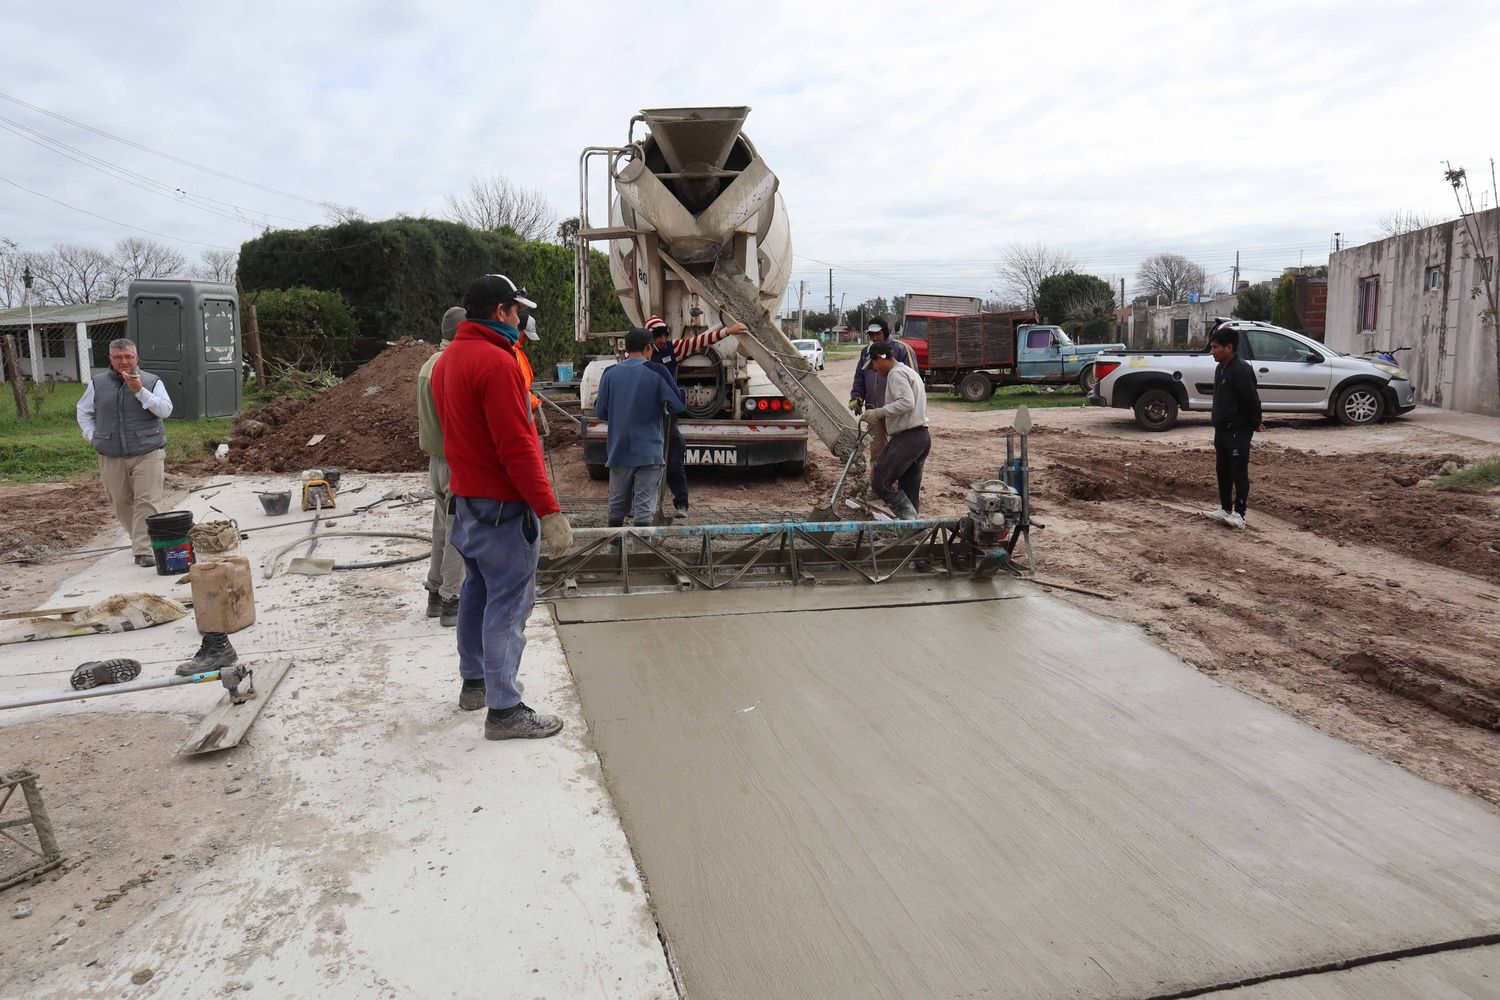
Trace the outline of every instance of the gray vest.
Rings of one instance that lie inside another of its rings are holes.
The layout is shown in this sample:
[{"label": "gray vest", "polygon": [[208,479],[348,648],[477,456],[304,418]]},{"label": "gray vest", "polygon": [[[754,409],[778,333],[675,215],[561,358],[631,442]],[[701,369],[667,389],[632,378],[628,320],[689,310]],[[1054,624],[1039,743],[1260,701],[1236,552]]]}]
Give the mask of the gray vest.
[{"label": "gray vest", "polygon": [[[111,369],[93,377],[95,429],[92,444],[100,454],[113,457],[132,457],[145,454],[165,446],[166,438],[163,420],[148,411],[126,388],[121,377]],[[139,374],[144,388],[153,391],[159,381],[157,376],[143,371]]]}]

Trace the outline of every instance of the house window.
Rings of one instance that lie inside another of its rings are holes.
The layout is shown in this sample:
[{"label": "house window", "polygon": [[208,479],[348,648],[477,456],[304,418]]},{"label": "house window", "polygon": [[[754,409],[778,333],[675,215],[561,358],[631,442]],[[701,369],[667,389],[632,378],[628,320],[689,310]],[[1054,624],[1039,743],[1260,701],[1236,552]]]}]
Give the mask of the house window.
[{"label": "house window", "polygon": [[65,359],[67,355],[67,341],[64,333],[71,333],[60,328],[53,328],[42,331],[40,335],[43,357],[54,359]]},{"label": "house window", "polygon": [[1429,291],[1436,291],[1441,289],[1442,285],[1442,279],[1441,268],[1435,266],[1427,268],[1426,273],[1426,289]]},{"label": "house window", "polygon": [[1174,318],[1173,323],[1173,342],[1175,346],[1184,347],[1188,344],[1189,328],[1189,320],[1186,318]]},{"label": "house window", "polygon": [[1359,303],[1360,331],[1375,331],[1378,308],[1379,290],[1379,276],[1372,276],[1361,279],[1359,289]]}]

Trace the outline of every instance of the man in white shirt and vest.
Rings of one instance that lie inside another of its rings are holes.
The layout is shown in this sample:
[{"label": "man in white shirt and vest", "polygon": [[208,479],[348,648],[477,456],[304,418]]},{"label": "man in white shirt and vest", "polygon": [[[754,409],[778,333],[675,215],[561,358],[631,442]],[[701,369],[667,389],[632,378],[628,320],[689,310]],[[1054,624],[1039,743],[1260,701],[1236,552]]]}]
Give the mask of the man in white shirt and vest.
[{"label": "man in white shirt and vest", "polygon": [[139,370],[135,343],[122,337],[109,343],[110,369],[93,377],[76,407],[77,420],[84,437],[99,454],[101,480],[117,518],[130,537],[133,556],[138,566],[155,566],[145,518],[165,510],[164,493],[165,418],[171,415],[174,406],[164,383],[157,375]]}]

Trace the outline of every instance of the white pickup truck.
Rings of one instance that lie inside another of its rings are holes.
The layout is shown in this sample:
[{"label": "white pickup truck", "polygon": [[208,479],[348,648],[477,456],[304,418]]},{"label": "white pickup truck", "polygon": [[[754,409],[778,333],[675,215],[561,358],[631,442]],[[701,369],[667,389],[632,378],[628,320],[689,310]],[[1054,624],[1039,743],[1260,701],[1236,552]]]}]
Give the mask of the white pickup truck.
[{"label": "white pickup truck", "polygon": [[[1347,425],[1364,425],[1410,411],[1416,405],[1411,377],[1399,366],[1385,361],[1342,354],[1306,336],[1264,322],[1218,319],[1211,329],[1226,326],[1237,333],[1237,355],[1250,363],[1257,378],[1263,412],[1323,413]],[[1211,410],[1216,365],[1206,345],[1196,351],[1110,350],[1099,353],[1095,363],[1095,384],[1087,398],[1090,405],[1132,409],[1138,426],[1151,431],[1165,431],[1176,424],[1180,410]]]}]

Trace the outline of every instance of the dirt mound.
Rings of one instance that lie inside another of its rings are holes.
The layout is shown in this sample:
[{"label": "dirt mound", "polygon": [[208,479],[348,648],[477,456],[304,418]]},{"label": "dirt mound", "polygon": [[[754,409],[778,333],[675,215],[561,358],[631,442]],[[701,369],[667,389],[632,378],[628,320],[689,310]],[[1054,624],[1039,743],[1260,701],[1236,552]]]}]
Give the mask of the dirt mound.
[{"label": "dirt mound", "polygon": [[[371,472],[425,471],[428,457],[418,447],[416,380],[423,363],[434,353],[436,345],[406,338],[394,344],[342,382],[304,403],[286,396],[240,418],[233,429],[227,466],[235,472],[291,472],[324,467]],[[320,434],[322,439],[311,446],[307,442]]]}]

